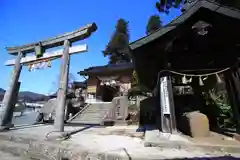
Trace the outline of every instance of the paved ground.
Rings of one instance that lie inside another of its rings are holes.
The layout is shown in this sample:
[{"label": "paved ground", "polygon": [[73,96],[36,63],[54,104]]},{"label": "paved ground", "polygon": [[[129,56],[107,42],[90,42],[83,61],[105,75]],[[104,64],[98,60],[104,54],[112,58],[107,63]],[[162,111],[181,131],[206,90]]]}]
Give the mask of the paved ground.
[{"label": "paved ground", "polygon": [[5,152],[0,151],[0,159],[3,160],[26,160],[26,159],[16,156],[13,155]]},{"label": "paved ground", "polygon": [[[71,136],[71,138],[60,142],[62,146],[76,146],[75,149],[80,149],[88,150],[91,154],[103,153],[107,155],[114,155],[126,157],[132,157],[132,159],[165,159],[191,157],[209,157],[224,156],[226,153],[215,153],[211,152],[209,153],[198,150],[181,149],[177,149],[153,147],[144,147],[143,133],[136,133],[137,126],[125,126],[103,127],[95,127],[84,129],[84,126],[80,127],[73,127],[69,127],[65,127],[65,131],[82,130]],[[53,126],[40,125],[38,126],[28,128],[27,126],[23,127],[19,127],[14,130],[4,133],[0,133],[0,135],[6,135],[10,136],[13,135],[15,136],[36,139],[43,142],[46,141],[46,135],[49,134],[48,139],[51,139],[51,136],[55,134]],[[240,154],[234,154],[234,156],[240,157]]]}]

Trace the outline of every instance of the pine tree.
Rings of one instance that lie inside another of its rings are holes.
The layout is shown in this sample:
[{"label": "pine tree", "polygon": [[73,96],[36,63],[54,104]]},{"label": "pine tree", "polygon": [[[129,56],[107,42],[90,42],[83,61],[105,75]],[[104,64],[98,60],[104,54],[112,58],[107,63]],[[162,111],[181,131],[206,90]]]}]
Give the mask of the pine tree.
[{"label": "pine tree", "polygon": [[116,29],[110,41],[103,52],[104,56],[108,56],[109,58],[109,63],[114,64],[115,64],[120,61],[130,62],[130,56],[128,47],[129,43],[129,38],[128,23],[127,21],[123,19],[119,19],[117,22]]},{"label": "pine tree", "polygon": [[150,17],[148,22],[146,30],[146,34],[149,34],[154,32],[160,28],[162,28],[162,23],[159,16],[158,15],[154,15]]}]

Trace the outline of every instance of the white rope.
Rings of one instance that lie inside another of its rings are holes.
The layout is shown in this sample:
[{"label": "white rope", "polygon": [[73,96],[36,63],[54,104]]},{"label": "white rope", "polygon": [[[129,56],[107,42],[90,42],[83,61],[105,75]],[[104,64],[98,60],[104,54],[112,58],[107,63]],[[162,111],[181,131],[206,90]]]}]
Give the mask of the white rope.
[{"label": "white rope", "polygon": [[187,74],[174,71],[168,71],[174,74],[181,75],[181,76],[194,77],[203,77],[207,76],[205,77],[218,74],[226,71],[230,69],[230,67],[229,67],[227,68],[226,68],[222,70],[210,73],[204,74]]}]

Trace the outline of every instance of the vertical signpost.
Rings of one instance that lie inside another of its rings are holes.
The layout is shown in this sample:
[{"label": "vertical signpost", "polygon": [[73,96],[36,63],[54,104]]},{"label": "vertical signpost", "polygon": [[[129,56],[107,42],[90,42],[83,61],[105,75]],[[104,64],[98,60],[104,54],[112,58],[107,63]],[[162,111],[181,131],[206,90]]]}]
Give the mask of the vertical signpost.
[{"label": "vertical signpost", "polygon": [[169,76],[165,76],[160,78],[160,95],[161,113],[161,120],[162,132],[168,133],[172,133],[172,134],[177,132],[176,126],[175,113],[173,98],[172,88],[171,79]]},{"label": "vertical signpost", "polygon": [[[56,118],[54,122],[54,125],[57,131],[62,132],[64,131],[64,117],[66,98],[68,80],[70,57],[70,55],[75,53],[86,52],[87,50],[87,45],[81,45],[70,47],[71,43],[85,39],[91,36],[91,34],[97,30],[97,25],[94,23],[85,26],[75,31],[64,34],[53,38],[35,43],[27,44],[22,46],[14,47],[8,47],[7,49],[8,53],[18,57],[14,60],[8,60],[4,65],[10,66],[14,66],[13,76],[11,78],[9,87],[6,92],[4,96],[3,103],[3,111],[0,115],[0,131],[3,131],[11,127],[11,119],[13,112],[13,107],[15,107],[12,102],[14,101],[17,90],[20,73],[23,65],[28,66],[34,67],[32,66],[37,66],[36,70],[42,68],[46,62],[53,61],[51,60],[57,59],[63,56],[63,62],[61,68],[61,72],[60,85],[58,91],[57,103]],[[51,52],[43,52],[49,49],[55,47],[62,46],[60,45],[64,45],[64,49]],[[35,56],[29,56],[28,53],[33,53],[31,52],[35,52]],[[24,55],[24,57],[21,56]]]}]

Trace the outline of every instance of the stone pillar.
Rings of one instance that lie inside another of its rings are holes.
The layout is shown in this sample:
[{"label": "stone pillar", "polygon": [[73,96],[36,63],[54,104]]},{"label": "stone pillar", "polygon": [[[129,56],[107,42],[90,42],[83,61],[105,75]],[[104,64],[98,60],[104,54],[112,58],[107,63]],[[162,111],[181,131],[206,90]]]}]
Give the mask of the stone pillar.
[{"label": "stone pillar", "polygon": [[9,116],[7,121],[9,125],[11,125],[13,114],[15,107],[15,106],[18,101],[18,95],[20,88],[21,82],[17,82],[16,85],[14,92],[14,93],[10,106],[12,106],[10,111],[9,112]]},{"label": "stone pillar", "polygon": [[169,133],[173,133],[171,134],[177,133],[175,115],[175,111],[173,97],[172,89],[171,78],[170,76],[164,76],[160,78],[160,96],[161,114],[161,120],[162,132]]},{"label": "stone pillar", "polygon": [[67,40],[65,40],[64,43],[63,60],[62,67],[61,65],[61,70],[60,83],[57,96],[57,104],[56,113],[56,117],[54,121],[54,127],[60,132],[64,132],[65,107],[66,105],[66,98],[68,83],[69,67],[70,59],[69,50],[70,46],[70,42]]},{"label": "stone pillar", "polygon": [[12,107],[16,107],[11,105],[13,104],[12,101],[14,100],[14,96],[17,94],[13,93],[17,91],[16,90],[22,67],[22,65],[20,63],[22,57],[22,53],[20,52],[19,52],[17,57],[15,61],[14,69],[12,75],[8,89],[7,89],[3,99],[3,111],[1,115],[0,124],[1,131],[2,129],[6,129],[10,127],[11,127],[10,121],[9,123],[9,118],[12,117],[13,111]]}]

